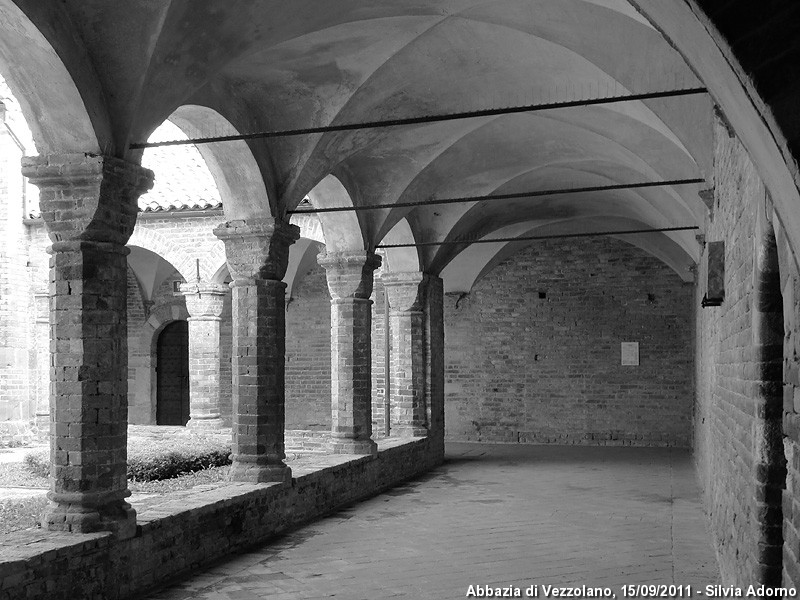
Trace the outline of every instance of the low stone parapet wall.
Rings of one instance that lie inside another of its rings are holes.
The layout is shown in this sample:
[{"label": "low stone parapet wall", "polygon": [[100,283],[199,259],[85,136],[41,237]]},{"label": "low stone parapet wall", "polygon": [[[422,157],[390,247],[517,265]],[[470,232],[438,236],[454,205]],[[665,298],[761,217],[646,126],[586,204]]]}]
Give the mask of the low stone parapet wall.
[{"label": "low stone parapet wall", "polygon": [[0,542],[0,600],[36,599],[59,600],[122,600],[135,597],[161,584],[253,546],[348,504],[374,495],[402,481],[430,470],[443,461],[443,443],[433,438],[406,440],[388,438],[380,441],[378,457],[343,455],[318,455],[291,461],[293,479],[291,484],[262,484],[234,483],[200,486],[165,497],[132,503],[139,513],[136,537],[119,541],[109,534],[66,534],[35,530],[17,532],[7,536]]}]

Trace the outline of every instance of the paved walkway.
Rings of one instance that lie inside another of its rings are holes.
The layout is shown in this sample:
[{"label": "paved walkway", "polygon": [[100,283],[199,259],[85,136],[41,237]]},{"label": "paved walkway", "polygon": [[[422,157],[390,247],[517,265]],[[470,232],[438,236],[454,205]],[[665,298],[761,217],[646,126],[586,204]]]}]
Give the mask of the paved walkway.
[{"label": "paved walkway", "polygon": [[528,586],[535,585],[540,599],[545,597],[544,585],[608,586],[622,599],[621,585],[637,583],[691,584],[702,585],[719,582],[716,561],[709,542],[690,456],[686,451],[666,449],[602,448],[463,444],[448,444],[448,462],[431,474],[311,524],[253,552],[235,557],[182,583],[150,596],[149,600],[277,600],[322,598],[365,599],[451,599],[468,597],[469,586],[517,586],[524,598]]}]

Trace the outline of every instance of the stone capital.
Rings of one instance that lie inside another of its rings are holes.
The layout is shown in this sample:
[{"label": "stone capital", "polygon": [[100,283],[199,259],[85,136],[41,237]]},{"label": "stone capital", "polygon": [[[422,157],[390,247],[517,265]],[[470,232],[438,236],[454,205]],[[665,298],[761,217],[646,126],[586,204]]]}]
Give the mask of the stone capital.
[{"label": "stone capital", "polygon": [[421,272],[387,272],[382,275],[381,280],[389,300],[390,310],[397,312],[419,312],[423,311],[425,289],[428,279],[427,275]]},{"label": "stone capital", "polygon": [[181,283],[180,289],[186,300],[186,307],[191,319],[219,319],[222,313],[225,296],[230,291],[229,285],[204,282]]},{"label": "stone capital", "polygon": [[153,172],[136,164],[112,157],[77,153],[73,154],[55,154],[33,157],[22,157],[22,172],[40,191],[41,214],[53,243],[73,241],[102,242],[124,245],[129,239],[136,221],[139,196],[153,186]]},{"label": "stone capital", "polygon": [[331,299],[336,300],[349,298],[358,299],[369,299],[373,288],[373,273],[381,264],[381,257],[373,252],[362,251],[364,252],[346,252],[322,253],[317,256],[318,264],[326,270],[327,281]]},{"label": "stone capital", "polygon": [[288,264],[289,248],[299,237],[300,231],[297,226],[272,218],[262,218],[226,222],[213,230],[214,234],[224,242],[228,267],[235,281],[245,279],[282,280],[285,275]]}]

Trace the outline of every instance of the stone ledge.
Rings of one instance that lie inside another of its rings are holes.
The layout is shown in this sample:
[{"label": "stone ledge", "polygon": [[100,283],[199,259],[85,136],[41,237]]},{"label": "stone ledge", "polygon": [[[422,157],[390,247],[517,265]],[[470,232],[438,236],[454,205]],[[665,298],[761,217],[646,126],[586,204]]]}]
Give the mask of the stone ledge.
[{"label": "stone ledge", "polygon": [[0,541],[0,600],[16,598],[63,600],[79,597],[89,600],[122,600],[139,596],[163,583],[255,545],[351,503],[374,495],[404,480],[424,473],[443,461],[441,446],[434,438],[399,439],[390,438],[379,441],[379,456],[318,455],[292,461],[294,476],[291,485],[238,483],[214,484],[175,493],[162,501],[139,508],[137,536],[119,541],[109,534],[67,534],[30,530],[12,533]]}]

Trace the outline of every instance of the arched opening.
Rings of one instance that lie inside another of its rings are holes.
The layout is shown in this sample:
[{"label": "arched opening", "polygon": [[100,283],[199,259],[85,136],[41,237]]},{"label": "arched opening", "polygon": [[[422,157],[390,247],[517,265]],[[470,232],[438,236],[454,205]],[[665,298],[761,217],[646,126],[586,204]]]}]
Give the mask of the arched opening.
[{"label": "arched opening", "polygon": [[[216,188],[215,192],[222,203],[226,220],[231,221],[275,214],[273,198],[275,194],[269,167],[262,168],[248,143],[240,140],[227,143],[223,145],[205,144],[193,148],[193,153],[204,162],[204,177],[209,174]],[[162,124],[158,129],[173,139],[204,137],[208,131],[214,131],[216,135],[235,135],[239,133],[235,126],[215,110],[205,106],[193,105],[184,105],[175,110],[168,118],[171,125]],[[165,156],[175,156],[176,148],[162,148],[157,151]],[[181,130],[177,135],[173,125]]]},{"label": "arched opening", "polygon": [[129,420],[130,424],[156,424],[158,403],[157,366],[159,335],[165,325],[177,320],[184,320],[189,317],[184,296],[178,291],[181,284],[186,282],[186,278],[164,255],[174,259],[178,254],[178,250],[155,244],[144,235],[137,235],[136,243],[146,243],[163,255],[142,246],[129,245],[128,261],[130,273],[128,291],[128,347],[129,389],[128,400]]},{"label": "arched opening", "polygon": [[756,254],[756,296],[754,316],[756,321],[755,334],[755,359],[758,366],[758,414],[761,418],[758,422],[756,479],[756,497],[758,504],[757,518],[759,527],[757,576],[760,583],[773,587],[780,587],[782,580],[783,546],[783,520],[782,497],[786,482],[786,460],[784,450],[783,411],[783,350],[784,332],[783,307],[777,246],[773,229],[770,225],[762,238]]},{"label": "arched opening", "polygon": [[64,5],[38,6],[36,11],[28,10],[9,0],[0,0],[0,23],[2,27],[0,38],[0,71],[19,102],[19,106],[30,129],[37,153],[43,154],[54,153],[93,152],[111,154],[115,146],[111,129],[111,119],[104,101],[105,96],[90,64],[88,55],[79,45],[74,36],[67,28],[55,32],[44,26],[47,21],[65,23],[71,21]]},{"label": "arched opening", "polygon": [[49,331],[46,325],[48,316],[46,304],[43,313],[38,309],[32,313],[30,306],[42,305],[38,297],[47,293],[47,278],[42,278],[37,285],[26,290],[20,283],[20,274],[25,273],[30,257],[26,251],[29,235],[24,219],[37,209],[37,187],[28,185],[20,170],[20,159],[28,153],[35,153],[32,137],[18,101],[5,81],[0,76],[0,193],[0,279],[3,289],[0,299],[0,337],[3,357],[0,361],[0,442],[27,439],[39,429],[38,433],[45,434],[49,427]]},{"label": "arched opening", "polygon": [[156,351],[157,355],[157,408],[156,413],[157,425],[176,425],[185,426],[189,419],[189,367],[188,344],[188,321],[178,320],[167,325],[162,331],[158,338]]},{"label": "arched opening", "polygon": [[[342,212],[322,213],[317,215],[321,225],[327,252],[359,251],[366,246],[361,234],[361,226],[358,213],[347,211]],[[353,201],[349,192],[337,177],[331,174],[323,178],[307,195],[310,203],[316,209],[353,207]]]}]

